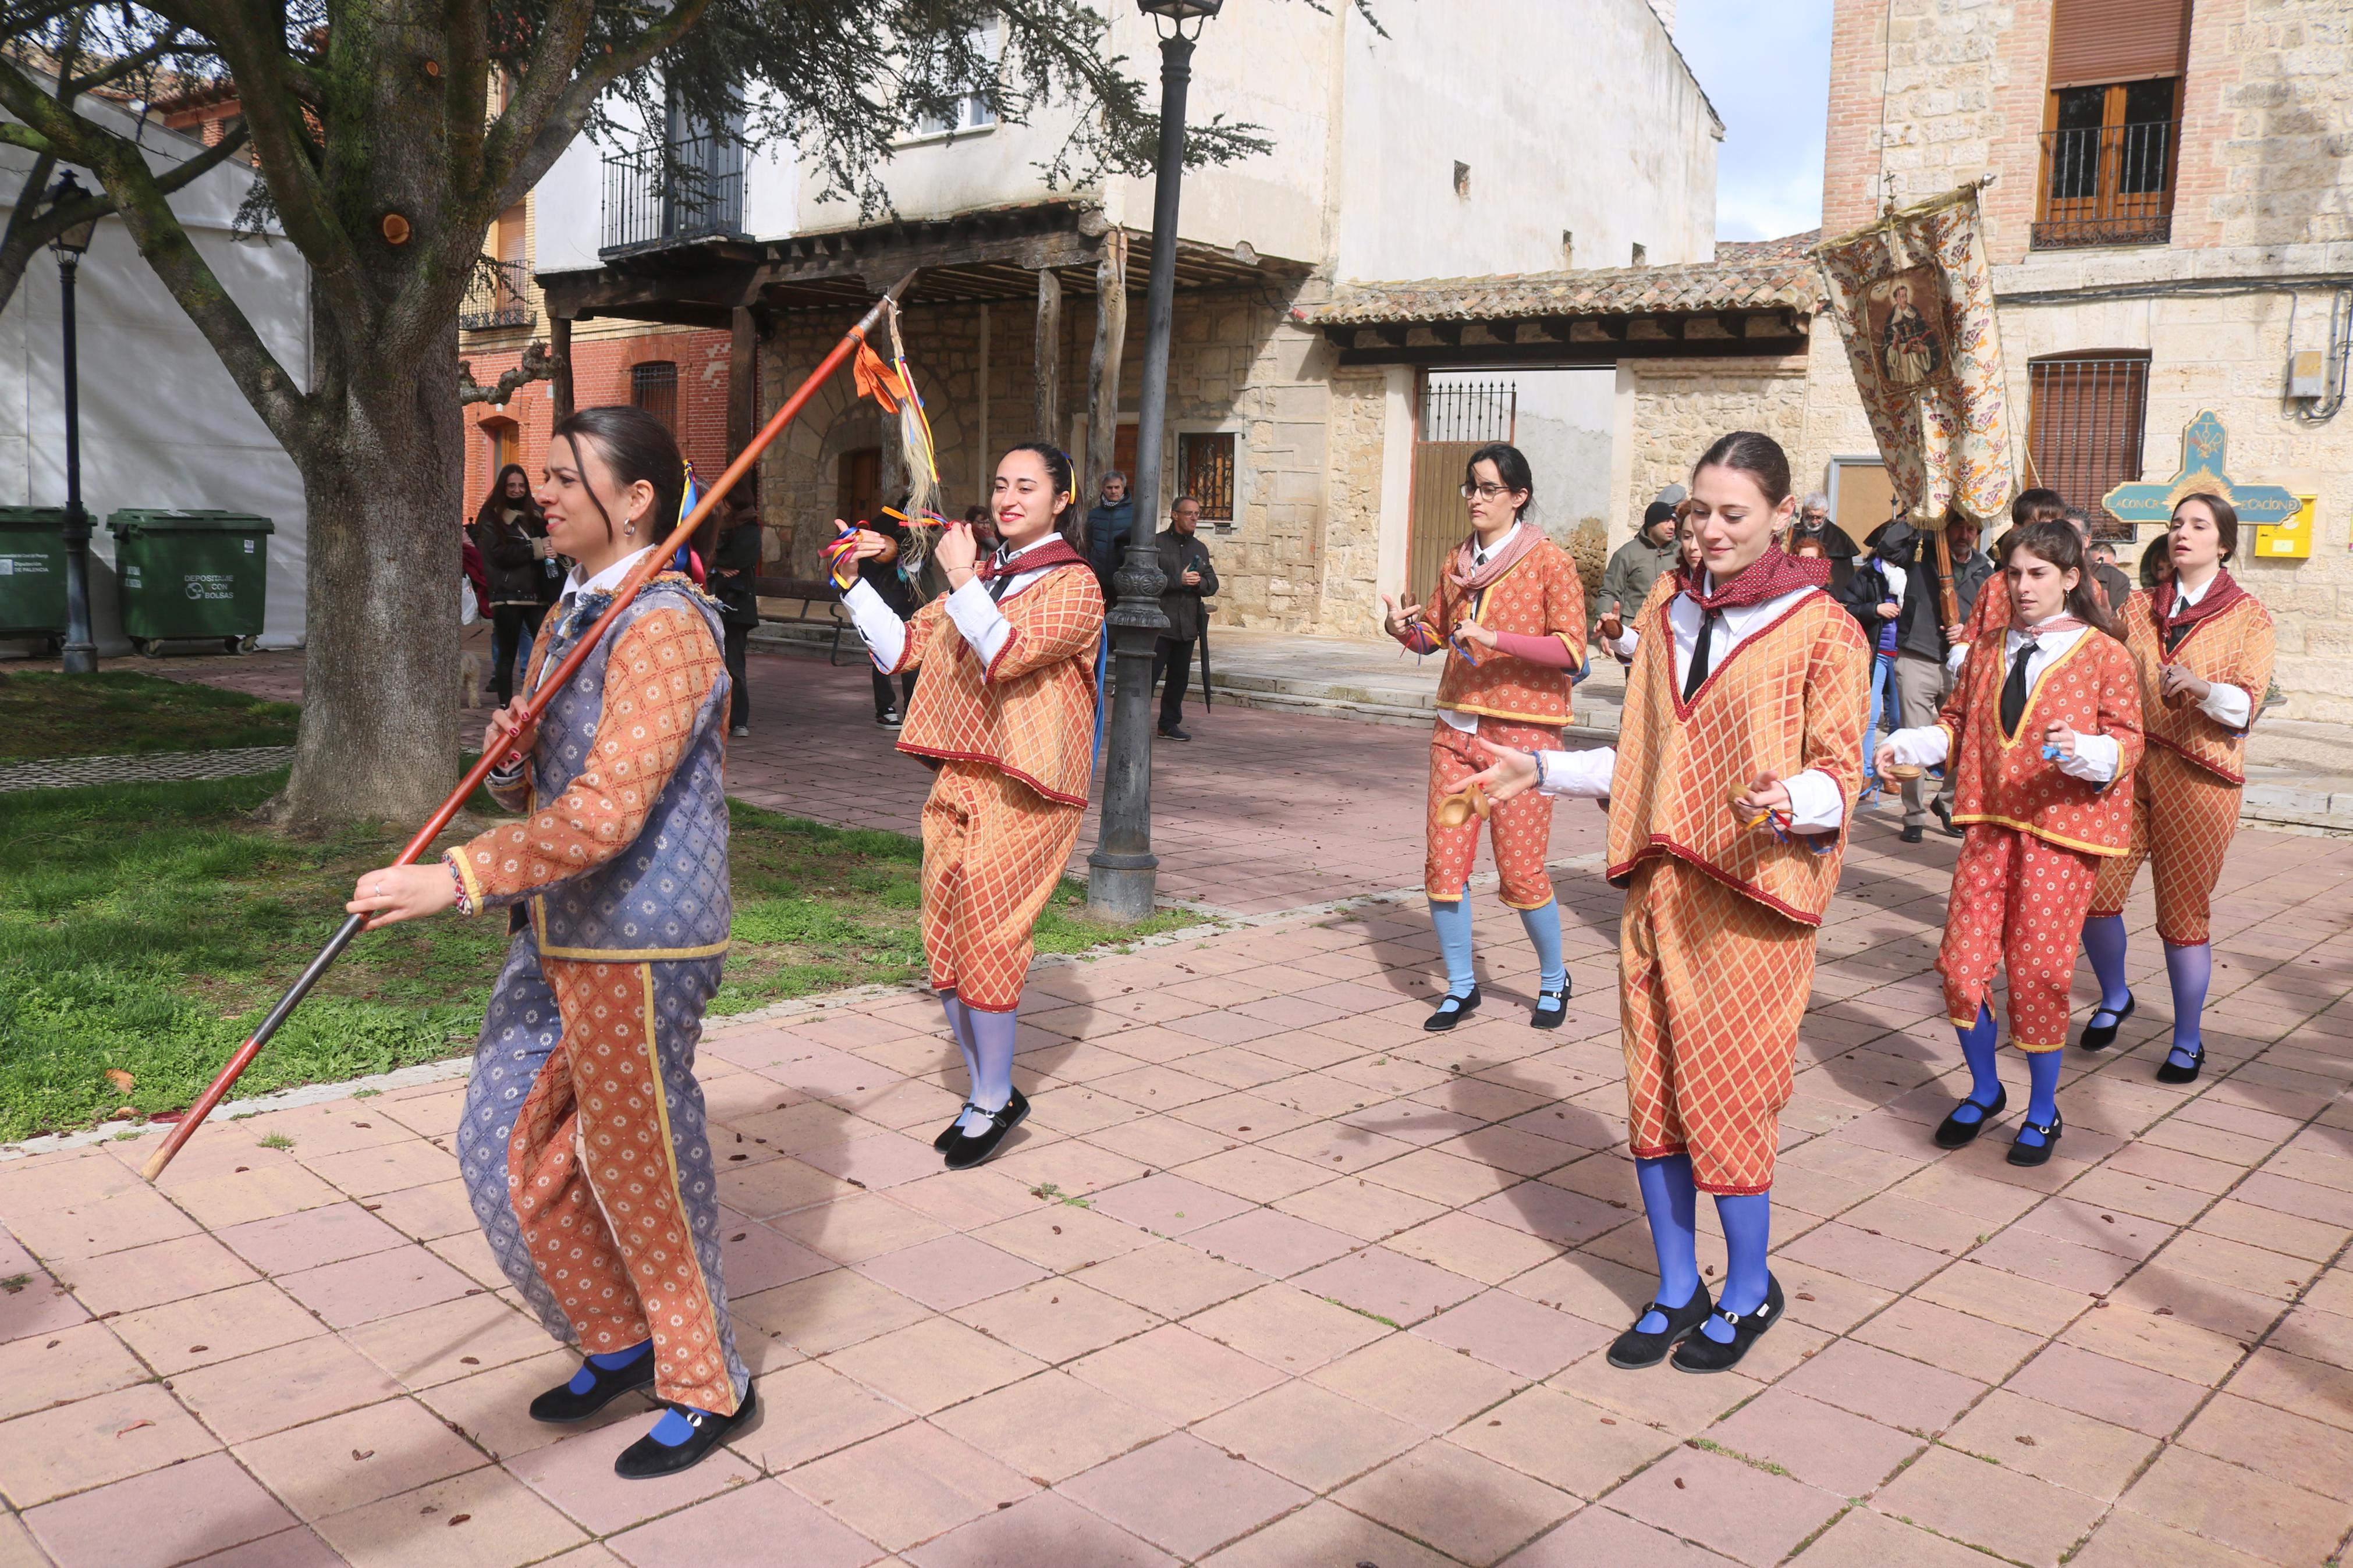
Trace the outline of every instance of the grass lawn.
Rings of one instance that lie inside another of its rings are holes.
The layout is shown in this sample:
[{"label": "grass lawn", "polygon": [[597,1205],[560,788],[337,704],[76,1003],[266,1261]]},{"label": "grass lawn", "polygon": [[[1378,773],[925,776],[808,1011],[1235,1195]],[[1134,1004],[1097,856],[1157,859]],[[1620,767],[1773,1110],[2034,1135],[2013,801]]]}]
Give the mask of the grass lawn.
[{"label": "grass lawn", "polygon": [[0,763],[47,757],[196,751],[292,744],[300,715],[299,707],[202,685],[115,669],[81,677],[34,670],[0,678]]},{"label": "grass lawn", "polygon": [[[333,930],[354,878],[396,853],[398,838],[357,829],[325,841],[293,840],[252,824],[244,816],[282,784],[279,774],[231,780],[0,794],[0,826],[9,851],[0,876],[0,1141],[91,1124],[126,1104],[150,1113],[186,1106]],[[847,986],[923,977],[916,920],[919,845],[892,833],[839,829],[732,803],[736,944],[712,1011],[721,1016]],[[503,917],[408,924],[360,937],[238,1083],[240,1096],[295,1083],[338,1080],[470,1051],[506,941]],[[1038,930],[1039,951],[1069,953],[1189,923],[1197,917],[1169,910],[1118,933],[1082,921],[1083,889],[1066,880]],[[108,1079],[110,1070],[131,1075],[127,1094]]]}]

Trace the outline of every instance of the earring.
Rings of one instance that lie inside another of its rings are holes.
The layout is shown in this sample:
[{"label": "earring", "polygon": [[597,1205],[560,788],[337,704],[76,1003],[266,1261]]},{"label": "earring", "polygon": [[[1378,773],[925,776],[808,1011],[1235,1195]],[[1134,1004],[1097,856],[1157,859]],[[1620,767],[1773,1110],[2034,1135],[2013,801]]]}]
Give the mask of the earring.
[{"label": "earring", "polygon": [[627,522],[624,526],[625,536],[633,537],[636,531],[634,522]]}]

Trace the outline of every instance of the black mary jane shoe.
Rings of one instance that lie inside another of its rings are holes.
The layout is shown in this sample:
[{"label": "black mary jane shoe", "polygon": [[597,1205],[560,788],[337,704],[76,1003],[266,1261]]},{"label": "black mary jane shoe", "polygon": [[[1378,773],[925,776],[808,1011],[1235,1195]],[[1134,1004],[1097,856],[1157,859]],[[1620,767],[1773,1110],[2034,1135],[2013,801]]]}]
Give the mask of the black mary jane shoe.
[{"label": "black mary jane shoe", "polygon": [[652,1479],[676,1474],[694,1466],[731,1437],[744,1435],[757,1426],[761,1413],[755,1388],[747,1388],[735,1414],[720,1415],[672,1405],[694,1429],[683,1442],[672,1446],[658,1442],[649,1434],[628,1447],[615,1459],[615,1474],[624,1479]]},{"label": "black mary jane shoe", "polygon": [[2007,1156],[2007,1163],[2014,1166],[2032,1168],[2045,1164],[2050,1158],[2063,1128],[2063,1118],[2054,1111],[2051,1121],[2044,1125],[2023,1120],[2020,1125],[2021,1134],[2030,1131],[2039,1134],[2043,1141],[2039,1144],[2031,1145],[2014,1141]]},{"label": "black mary jane shoe", "polygon": [[2105,1049],[2114,1044],[2123,1023],[2131,1017],[2137,1009],[2137,998],[2128,991],[2126,1003],[2119,1009],[2109,1009],[2104,1005],[2094,1009],[2092,1019],[2095,1020],[2105,1013],[2113,1020],[2105,1026],[2089,1020],[2077,1042],[2079,1049],[2093,1051]]},{"label": "black mary jane shoe", "polygon": [[1729,1342],[1719,1342],[1703,1332],[1694,1332],[1679,1345],[1671,1362],[1676,1371],[1700,1374],[1725,1371],[1739,1363],[1757,1339],[1781,1318],[1785,1299],[1778,1280],[1769,1276],[1766,1300],[1753,1311],[1740,1315],[1718,1308],[1714,1314],[1726,1321],[1733,1332]]},{"label": "black mary jane shoe", "polygon": [[1975,1121],[1966,1121],[1960,1118],[1960,1110],[1978,1105],[1973,1100],[1967,1100],[1940,1123],[1934,1135],[1935,1145],[1942,1149],[1958,1149],[1974,1141],[1991,1120],[2006,1109],[2007,1101],[2006,1089],[1999,1089],[1995,1101],[1989,1107],[1977,1107],[1982,1113]]},{"label": "black mary jane shoe", "polygon": [[[1687,1302],[1680,1308],[1671,1308],[1653,1300],[1637,1316],[1636,1324],[1617,1338],[1606,1354],[1609,1365],[1626,1370],[1641,1370],[1657,1365],[1678,1342],[1697,1330],[1715,1309],[1709,1290],[1704,1281],[1698,1284]],[[1641,1331],[1640,1322],[1654,1311],[1666,1319],[1667,1328],[1655,1333]]]},{"label": "black mary jane shoe", "polygon": [[2201,1041],[2195,1050],[2191,1064],[2186,1067],[2179,1066],[2172,1060],[2170,1047],[2165,1060],[2160,1063],[2156,1073],[2156,1080],[2164,1084],[2181,1085],[2196,1081],[2200,1076],[2206,1058],[2206,1052]]},{"label": "black mary jane shoe", "polygon": [[962,1135],[961,1125],[965,1113],[975,1109],[968,1100],[960,1108],[956,1117],[934,1138],[932,1145],[935,1152],[944,1152]]},{"label": "black mary jane shoe", "polygon": [[1567,1001],[1570,993],[1569,987],[1565,985],[1557,991],[1546,990],[1540,991],[1530,1018],[1531,1027],[1542,1029],[1558,1028],[1565,1020]]},{"label": "black mary jane shoe", "polygon": [[589,1418],[623,1394],[653,1386],[657,1357],[649,1346],[645,1352],[623,1367],[608,1370],[585,1361],[583,1366],[596,1380],[586,1393],[574,1393],[568,1381],[539,1394],[528,1406],[532,1419],[548,1424],[571,1424]]},{"label": "black mary jane shoe", "polygon": [[1476,984],[1465,997],[1456,997],[1450,994],[1440,998],[1436,1010],[1425,1021],[1423,1027],[1427,1032],[1443,1032],[1451,1029],[1461,1021],[1477,1009],[1482,997]]},{"label": "black mary jane shoe", "polygon": [[945,1167],[950,1170],[965,1170],[991,1159],[1011,1131],[1025,1120],[1030,1109],[1029,1101],[1016,1089],[1005,1107],[991,1114],[980,1132],[961,1134],[945,1150]]}]

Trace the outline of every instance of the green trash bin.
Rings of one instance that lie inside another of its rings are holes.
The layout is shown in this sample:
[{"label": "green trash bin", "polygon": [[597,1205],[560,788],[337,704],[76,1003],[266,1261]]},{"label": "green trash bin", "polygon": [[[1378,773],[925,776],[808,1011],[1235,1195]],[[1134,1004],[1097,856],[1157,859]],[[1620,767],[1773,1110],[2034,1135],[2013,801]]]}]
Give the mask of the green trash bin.
[{"label": "green trash bin", "polygon": [[164,640],[217,639],[231,652],[252,650],[264,626],[269,519],[227,511],[128,509],[112,513],[108,525],[116,541],[116,574],[122,629],[139,654],[155,658]]},{"label": "green trash bin", "polygon": [[61,647],[67,621],[66,552],[61,532],[66,516],[61,507],[0,507],[0,638],[39,638],[50,653]]}]

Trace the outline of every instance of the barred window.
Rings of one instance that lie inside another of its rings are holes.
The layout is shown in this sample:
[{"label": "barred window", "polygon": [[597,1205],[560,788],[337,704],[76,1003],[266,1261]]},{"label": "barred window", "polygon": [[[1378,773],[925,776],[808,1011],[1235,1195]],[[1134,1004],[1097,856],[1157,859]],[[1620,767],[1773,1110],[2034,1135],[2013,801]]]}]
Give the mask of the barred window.
[{"label": "barred window", "polygon": [[677,430],[677,367],[673,362],[652,361],[641,363],[631,368],[631,399],[633,405],[654,416],[675,434]]},{"label": "barred window", "polygon": [[1200,503],[1202,520],[1230,525],[1235,516],[1236,437],[1230,433],[1181,434],[1179,439],[1178,494],[1189,494]]},{"label": "barred window", "polygon": [[2147,353],[2094,351],[2034,360],[2030,363],[2029,458],[2033,482],[2057,490],[2068,501],[2091,513],[2094,539],[2133,539],[2134,528],[2105,510],[2101,499],[2116,485],[2139,479],[2145,437],[2149,357]]}]

